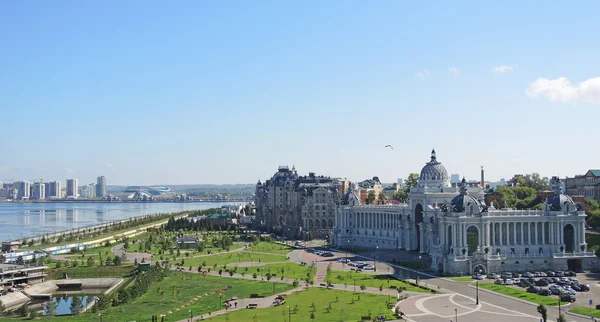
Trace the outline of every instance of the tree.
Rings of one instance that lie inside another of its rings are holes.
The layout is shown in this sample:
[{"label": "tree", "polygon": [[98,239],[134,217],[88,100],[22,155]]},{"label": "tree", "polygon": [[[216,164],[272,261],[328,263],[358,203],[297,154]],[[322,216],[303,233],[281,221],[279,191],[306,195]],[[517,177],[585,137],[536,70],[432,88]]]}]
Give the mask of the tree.
[{"label": "tree", "polygon": [[78,296],[74,296],[72,299],[71,306],[70,304],[70,309],[73,314],[77,314],[81,312],[83,309],[83,307],[82,298]]},{"label": "tree", "polygon": [[91,267],[92,266],[94,265],[95,261],[93,257],[91,256],[89,257],[88,257],[87,261],[87,265]]},{"label": "tree", "polygon": [[543,304],[540,304],[537,308],[537,312],[540,313],[541,317],[543,322],[546,322],[547,320],[547,310]]},{"label": "tree", "polygon": [[122,260],[121,257],[117,256],[115,256],[113,260],[113,264],[116,266],[120,266],[122,264]]},{"label": "tree", "polygon": [[496,207],[503,208],[515,208],[520,209],[537,208],[541,208],[542,200],[537,197],[537,191],[533,188],[525,186],[517,186],[511,187],[505,186],[496,187],[496,191],[502,196],[497,202]]},{"label": "tree", "polygon": [[410,173],[408,177],[404,182],[405,186],[404,191],[407,193],[409,193],[412,188],[417,185],[418,180],[419,178],[419,174],[417,173]]},{"label": "tree", "polygon": [[387,198],[384,192],[382,190],[379,194],[378,199],[380,201],[378,202],[383,204]]},{"label": "tree", "polygon": [[376,199],[376,195],[374,190],[370,190],[372,191],[369,191],[366,200],[366,204],[372,204],[374,203]]},{"label": "tree", "polygon": [[533,174],[528,174],[523,177],[524,181],[523,185],[534,189],[537,191],[549,190],[549,185],[547,181],[542,179],[540,175],[537,173],[531,173]]},{"label": "tree", "polygon": [[394,194],[392,198],[393,199],[400,202],[404,202],[407,198],[408,196],[407,192],[403,190],[400,190],[395,193]]}]

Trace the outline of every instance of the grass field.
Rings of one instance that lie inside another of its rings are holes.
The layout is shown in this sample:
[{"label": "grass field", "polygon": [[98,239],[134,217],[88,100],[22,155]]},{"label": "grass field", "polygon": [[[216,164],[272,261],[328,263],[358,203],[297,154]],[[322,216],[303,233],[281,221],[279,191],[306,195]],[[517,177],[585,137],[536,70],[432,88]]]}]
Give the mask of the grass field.
[{"label": "grass field", "polygon": [[263,252],[268,253],[285,255],[295,249],[293,248],[285,245],[274,243],[263,242],[259,242],[257,245],[251,246],[248,250],[248,251],[257,252]]},{"label": "grass field", "polygon": [[331,270],[330,274],[326,275],[326,281],[328,280],[334,284],[342,284],[347,283],[348,290],[352,290],[354,286],[354,279],[356,276],[356,286],[358,291],[360,286],[364,284],[367,287],[374,287],[379,288],[381,285],[384,288],[390,288],[394,285],[396,288],[405,287],[406,291],[419,292],[427,292],[427,291],[402,281],[397,280],[388,275],[384,275],[370,274],[358,272],[359,273],[337,270]]},{"label": "grass field", "polygon": [[[210,321],[249,321],[272,322],[280,322],[288,318],[288,313],[291,317],[291,321],[311,321],[312,304],[315,304],[314,313],[314,321],[329,321],[333,322],[346,321],[360,321],[362,316],[368,316],[370,312],[371,316],[386,315],[388,319],[392,319],[392,315],[390,310],[386,308],[387,296],[368,294],[360,294],[360,300],[358,300],[358,295],[351,292],[318,288],[310,288],[308,290],[286,296],[286,303],[282,306],[264,309],[248,310],[239,310],[228,314],[215,317],[210,319]],[[287,308],[288,304],[290,308],[289,313]],[[295,311],[296,305],[298,309]]]},{"label": "grass field", "polygon": [[569,312],[589,316],[596,318],[600,318],[600,310],[596,310],[595,308],[579,307],[575,307],[568,310]]},{"label": "grass field", "polygon": [[101,266],[97,265],[89,267],[87,266],[82,265],[75,267],[64,267],[48,270],[48,275],[47,279],[63,279],[65,272],[69,278],[90,278],[113,277],[128,277],[135,268],[133,265],[111,266]]},{"label": "grass field", "polygon": [[227,265],[232,263],[247,262],[259,263],[276,262],[282,262],[287,261],[287,257],[282,255],[268,254],[259,254],[248,252],[232,252],[228,253],[192,258],[185,258],[184,263],[186,267],[190,266],[197,267],[201,265],[210,267],[217,263],[218,266]]},{"label": "grass field", "polygon": [[[230,297],[247,298],[254,293],[266,296],[274,295],[273,290],[278,294],[293,288],[291,284],[242,280],[243,279],[230,279],[173,272],[157,285],[152,286],[148,292],[138,299],[127,305],[111,308],[102,312],[103,321],[149,321],[152,315],[166,314],[165,321],[175,321],[189,318],[189,309],[196,315],[202,314],[207,315],[209,311],[219,310],[220,301]],[[97,313],[85,313],[80,315],[61,318],[50,318],[51,321],[59,321],[78,322],[99,321]],[[216,291],[222,291],[221,299]],[[198,296],[203,296],[197,300],[193,300]]]},{"label": "grass field", "polygon": [[[310,271],[310,266],[302,266],[298,264],[292,263],[286,263],[284,264],[272,264],[253,267],[251,269],[249,266],[247,271],[246,268],[238,268],[237,272],[239,273],[244,272],[250,275],[256,272],[260,276],[269,272],[276,275],[274,279],[280,278],[282,269],[283,269],[283,277],[285,278],[296,279],[301,280],[307,277],[307,275]],[[312,277],[314,278],[316,273],[316,269],[312,269]],[[261,270],[259,273],[257,269]]]},{"label": "grass field", "polygon": [[479,287],[517,298],[538,304],[543,304],[546,306],[558,306],[558,300],[556,296],[543,296],[535,294],[528,293],[524,290],[502,285],[481,283],[480,282]]}]

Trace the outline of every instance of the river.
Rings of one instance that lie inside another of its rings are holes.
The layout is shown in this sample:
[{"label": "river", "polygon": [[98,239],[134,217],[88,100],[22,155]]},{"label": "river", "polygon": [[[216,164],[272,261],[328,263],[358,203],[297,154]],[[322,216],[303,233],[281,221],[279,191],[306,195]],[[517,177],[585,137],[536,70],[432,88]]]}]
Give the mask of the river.
[{"label": "river", "polygon": [[36,236],[99,224],[144,215],[179,212],[190,210],[197,210],[220,207],[228,203],[199,202],[187,203],[102,203],[59,202],[55,203],[0,203],[0,241],[19,239],[32,236]]}]

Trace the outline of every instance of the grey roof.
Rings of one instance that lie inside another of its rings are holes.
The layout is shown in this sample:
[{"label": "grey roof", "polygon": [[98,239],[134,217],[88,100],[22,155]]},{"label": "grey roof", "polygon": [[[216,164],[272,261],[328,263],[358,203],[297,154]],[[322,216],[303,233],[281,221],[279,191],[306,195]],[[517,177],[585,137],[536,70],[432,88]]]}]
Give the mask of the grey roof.
[{"label": "grey roof", "polygon": [[431,160],[422,168],[420,175],[420,180],[434,180],[445,181],[449,180],[448,172],[445,168],[441,163],[442,162],[437,161],[436,154],[435,150],[432,150],[431,156]]},{"label": "grey roof", "polygon": [[192,237],[180,237],[182,238],[177,238],[177,243],[188,243],[197,242],[199,241],[198,238]]}]

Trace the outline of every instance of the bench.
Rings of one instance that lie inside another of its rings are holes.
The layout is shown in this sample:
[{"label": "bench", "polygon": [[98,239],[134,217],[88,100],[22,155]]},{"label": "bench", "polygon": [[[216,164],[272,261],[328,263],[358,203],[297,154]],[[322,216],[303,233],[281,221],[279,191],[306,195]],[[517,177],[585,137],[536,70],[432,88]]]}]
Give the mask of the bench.
[{"label": "bench", "polygon": [[361,316],[361,321],[370,321],[372,320],[370,316]]},{"label": "bench", "polygon": [[250,298],[258,298],[259,296],[259,294],[250,294]]},{"label": "bench", "polygon": [[246,308],[251,309],[255,309],[257,308],[257,304],[248,304]]}]

